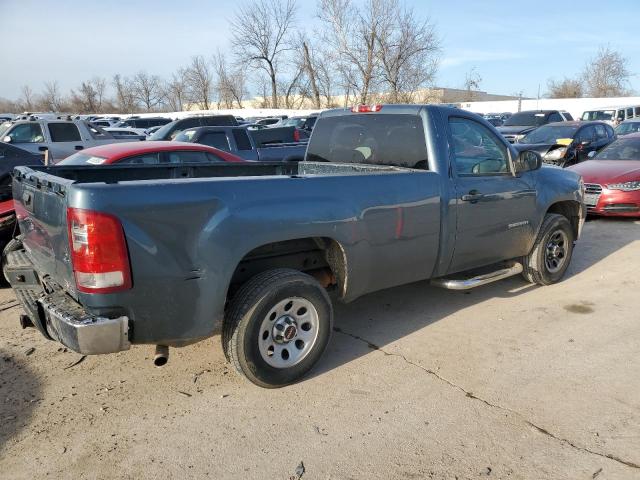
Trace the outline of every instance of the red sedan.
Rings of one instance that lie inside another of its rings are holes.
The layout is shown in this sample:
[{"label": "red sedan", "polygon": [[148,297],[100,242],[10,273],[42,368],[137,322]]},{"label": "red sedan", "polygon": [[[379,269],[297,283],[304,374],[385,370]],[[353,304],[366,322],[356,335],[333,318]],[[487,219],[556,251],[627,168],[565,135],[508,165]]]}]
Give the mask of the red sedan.
[{"label": "red sedan", "polygon": [[107,144],[85,149],[61,161],[56,165],[104,165],[115,164],[138,165],[152,165],[157,164],[170,165],[194,163],[246,162],[239,157],[228,152],[204,145],[191,143],[158,141],[146,141],[144,142],[130,142]]},{"label": "red sedan", "polygon": [[619,138],[602,150],[590,160],[580,163],[569,168],[582,176],[585,183],[585,203],[589,213],[598,215],[640,217],[640,132]]}]

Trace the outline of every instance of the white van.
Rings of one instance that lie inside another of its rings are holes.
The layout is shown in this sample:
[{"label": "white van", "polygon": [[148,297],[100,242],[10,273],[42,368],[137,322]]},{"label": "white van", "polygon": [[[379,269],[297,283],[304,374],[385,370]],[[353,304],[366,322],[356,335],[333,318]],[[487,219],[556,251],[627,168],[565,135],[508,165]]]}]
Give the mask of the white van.
[{"label": "white van", "polygon": [[640,118],[640,106],[625,106],[621,107],[606,107],[601,109],[585,111],[580,119],[583,121],[595,121],[593,120],[604,121],[614,126],[616,126],[627,119]]}]

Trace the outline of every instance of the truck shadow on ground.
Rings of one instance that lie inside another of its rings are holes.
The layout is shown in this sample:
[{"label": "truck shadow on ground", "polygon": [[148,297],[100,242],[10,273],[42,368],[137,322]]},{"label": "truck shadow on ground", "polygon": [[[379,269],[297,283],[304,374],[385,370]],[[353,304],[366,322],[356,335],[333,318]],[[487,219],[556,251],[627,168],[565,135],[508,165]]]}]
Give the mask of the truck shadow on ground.
[{"label": "truck shadow on ground", "polygon": [[5,448],[7,442],[22,430],[28,428],[31,417],[41,398],[41,384],[26,362],[17,358],[15,353],[11,353],[4,349],[0,349],[0,458]]},{"label": "truck shadow on ground", "polygon": [[[428,281],[424,281],[397,287],[366,295],[349,304],[334,303],[334,329],[363,341],[360,348],[340,348],[335,332],[323,358],[308,378],[312,378],[352,361],[374,350],[379,349],[466,308],[491,300],[518,297],[540,287],[528,283],[520,275],[467,291],[452,291],[431,286]],[[586,224],[582,237],[577,245],[565,280],[580,274],[629,244],[640,239],[640,226],[632,220],[597,219]]]}]

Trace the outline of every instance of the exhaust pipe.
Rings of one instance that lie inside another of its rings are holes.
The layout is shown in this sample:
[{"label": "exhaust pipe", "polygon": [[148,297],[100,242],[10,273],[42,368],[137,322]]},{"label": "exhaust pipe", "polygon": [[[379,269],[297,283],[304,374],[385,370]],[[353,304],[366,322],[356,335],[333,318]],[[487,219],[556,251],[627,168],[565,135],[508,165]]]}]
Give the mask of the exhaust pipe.
[{"label": "exhaust pipe", "polygon": [[155,353],[154,357],[153,362],[156,367],[161,367],[165,365],[168,361],[169,355],[169,347],[165,345],[156,345],[155,349]]}]

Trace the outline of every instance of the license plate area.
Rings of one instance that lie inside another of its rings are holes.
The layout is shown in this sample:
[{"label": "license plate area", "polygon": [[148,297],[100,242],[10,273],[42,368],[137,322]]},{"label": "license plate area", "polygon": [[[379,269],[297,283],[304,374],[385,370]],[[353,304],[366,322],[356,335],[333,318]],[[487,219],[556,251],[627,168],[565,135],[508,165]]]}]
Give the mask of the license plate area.
[{"label": "license plate area", "polygon": [[600,195],[601,194],[598,194],[586,193],[584,197],[584,202],[586,206],[590,208],[594,208],[597,206]]}]

